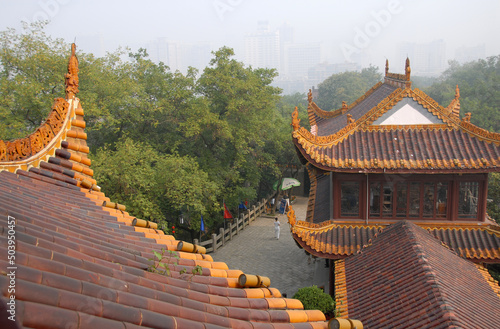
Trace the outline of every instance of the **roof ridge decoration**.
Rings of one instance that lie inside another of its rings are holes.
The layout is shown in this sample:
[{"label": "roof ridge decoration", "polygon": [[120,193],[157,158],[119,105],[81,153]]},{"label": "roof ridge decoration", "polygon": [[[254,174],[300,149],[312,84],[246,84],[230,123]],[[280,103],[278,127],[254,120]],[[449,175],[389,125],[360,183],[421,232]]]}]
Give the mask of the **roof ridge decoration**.
[{"label": "roof ridge decoration", "polygon": [[342,105],[339,109],[331,111],[327,111],[322,109],[313,101],[312,91],[313,90],[309,89],[308,98],[308,111],[310,123],[311,127],[316,124],[316,116],[326,119],[329,118],[333,118],[346,113],[348,111],[353,108],[373,93],[377,89],[384,84],[380,81],[376,84],[355,101],[349,105],[344,101],[342,101]]},{"label": "roof ridge decoration", "polygon": [[405,64],[405,74],[389,73],[389,62],[387,58],[386,61],[384,83],[387,83],[398,88],[406,89],[410,89],[412,84],[411,81],[411,72],[410,61],[407,56]]},{"label": "roof ridge decoration", "polygon": [[11,141],[0,140],[0,171],[5,170],[15,173],[19,170],[30,171],[51,178],[75,185],[96,190],[100,189],[93,178],[93,172],[90,168],[91,162],[87,156],[89,149],[86,143],[87,135],[84,131],[86,124],[83,118],[84,112],[77,97],[79,81],[78,74],[78,59],[76,55],[76,45],[72,43],[65,81],[65,98],[56,98],[47,119],[29,136]]},{"label": "roof ridge decoration", "polygon": [[71,46],[71,53],[68,64],[68,71],[65,75],[66,95],[66,99],[71,99],[76,97],[76,95],[79,91],[78,86],[79,88],[79,79],[78,75],[79,71],[78,64],[79,64],[78,59],[76,55],[76,45],[73,43]]},{"label": "roof ridge decoration", "polygon": [[[318,136],[312,133],[303,127],[298,126],[294,126],[293,137],[300,140],[304,139],[308,142],[318,146],[325,146],[336,145],[358,130],[392,130],[396,128],[401,129],[411,129],[413,126],[403,125],[399,126],[387,125],[375,128],[370,126],[372,123],[384,114],[405,97],[411,98],[445,123],[449,129],[460,129],[472,136],[491,143],[500,144],[500,133],[490,132],[475,125],[470,122],[470,114],[466,115],[463,120],[459,120],[459,114],[460,104],[459,99],[460,95],[457,87],[456,95],[449,106],[445,108],[437,103],[436,101],[422,91],[417,88],[413,89],[397,89],[358,119],[350,123],[335,133],[327,136]],[[429,125],[414,125],[418,129],[443,129],[444,125],[440,124],[433,124]]]}]

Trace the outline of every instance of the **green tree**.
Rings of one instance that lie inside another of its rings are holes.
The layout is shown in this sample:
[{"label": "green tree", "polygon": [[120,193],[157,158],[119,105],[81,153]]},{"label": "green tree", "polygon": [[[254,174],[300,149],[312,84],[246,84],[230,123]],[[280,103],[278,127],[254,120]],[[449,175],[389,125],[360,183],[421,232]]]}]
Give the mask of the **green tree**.
[{"label": "green tree", "polygon": [[50,111],[54,98],[59,97],[64,94],[64,76],[67,59],[60,54],[69,54],[69,46],[60,40],[47,37],[43,32],[44,22],[38,22],[30,25],[24,24],[24,33],[18,34],[13,28],[0,32],[0,139],[8,140],[23,137],[34,131],[46,118]]},{"label": "green tree", "polygon": [[355,101],[374,85],[382,79],[377,67],[372,66],[362,69],[361,72],[356,72],[352,71],[335,74],[331,76],[318,85],[318,97],[314,100],[317,105],[324,110],[335,110],[340,108],[343,100],[348,104],[349,104]]},{"label": "green tree", "polygon": [[232,49],[223,47],[215,53],[213,58],[198,80],[196,92],[201,96],[198,107],[188,114],[189,118],[184,124],[184,135],[192,141],[190,150],[199,159],[200,165],[221,188],[226,202],[234,208],[240,201],[246,199],[255,200],[264,170],[275,170],[276,155],[265,152],[266,143],[278,138],[275,127],[276,106],[280,90],[270,85],[276,74],[275,70],[261,69],[252,69],[233,59],[234,53]]},{"label": "green tree", "polygon": [[500,104],[500,56],[493,56],[486,59],[482,59],[463,64],[453,61],[449,62],[449,67],[441,76],[438,81],[424,91],[444,107],[455,97],[455,89],[458,84],[460,92],[461,113],[462,117],[466,112],[471,112],[471,122],[479,127],[496,132],[500,132],[500,124],[498,118],[500,111],[498,104]]},{"label": "green tree", "polygon": [[[101,58],[77,50],[80,72],[79,97],[85,112],[86,130],[96,177],[104,192],[117,202],[126,204],[133,215],[147,219],[174,220],[181,212],[197,222],[202,213],[208,227],[215,227],[218,221],[222,222],[222,198],[234,210],[241,200],[253,201],[269,194],[272,184],[280,175],[278,164],[287,163],[283,159],[292,158],[290,114],[295,105],[277,110],[280,89],[270,86],[276,71],[247,67],[233,59],[234,51],[224,47],[215,53],[210,65],[200,74],[194,69],[189,69],[187,74],[173,73],[162,63],[153,63],[143,48],[134,53],[124,47]],[[0,102],[0,138],[7,139],[22,137],[34,130],[47,116],[54,98],[64,96],[64,75],[66,71],[70,47],[61,40],[53,40],[44,33],[45,22],[29,25],[20,33],[10,29],[1,33]],[[208,195],[196,190],[187,195],[180,192],[187,185],[203,186]],[[169,176],[173,168],[184,168],[182,174],[185,185]],[[301,116],[307,119],[307,112],[301,108]],[[172,184],[172,189],[165,188],[165,184]],[[162,190],[159,184],[160,180],[164,182]],[[171,169],[160,170],[161,166]]]},{"label": "green tree", "polygon": [[[187,228],[195,231],[199,229],[201,215],[207,215],[220,207],[217,201],[218,195],[218,188],[200,168],[195,160],[188,156],[167,155],[159,153],[148,144],[132,140],[131,138],[123,137],[116,142],[115,149],[105,147],[98,149],[93,159],[93,166],[95,170],[95,177],[99,183],[106,187],[105,191],[107,196],[126,205],[129,212],[135,216],[162,224],[166,221],[175,223],[182,213],[188,224]],[[207,217],[208,223],[212,222],[209,215]]]},{"label": "green tree", "polygon": [[[277,105],[277,110],[279,115],[276,119],[275,126],[279,135],[279,137],[268,145],[270,147],[269,152],[274,153],[278,155],[277,161],[280,171],[279,179],[286,175],[296,178],[299,170],[302,166],[296,152],[295,147],[291,138],[292,131],[291,122],[292,113],[296,106],[299,113],[300,125],[308,130],[310,127],[307,109],[308,104],[306,94],[302,93],[296,93],[294,94],[282,96]],[[276,181],[276,177],[274,176],[268,180],[271,184]]]}]

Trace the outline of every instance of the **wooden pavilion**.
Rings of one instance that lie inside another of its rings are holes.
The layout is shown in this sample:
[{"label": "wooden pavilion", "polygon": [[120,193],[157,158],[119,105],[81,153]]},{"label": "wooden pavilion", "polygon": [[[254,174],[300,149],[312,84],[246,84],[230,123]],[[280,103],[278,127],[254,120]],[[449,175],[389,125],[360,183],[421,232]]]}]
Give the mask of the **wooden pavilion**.
[{"label": "wooden pavilion", "polygon": [[[297,108],[292,116],[293,141],[299,157],[308,172],[311,184],[306,218],[296,218],[292,208],[288,215],[292,233],[298,245],[314,256],[326,259],[330,269],[330,294],[334,295],[342,317],[361,319],[366,328],[405,328],[498,327],[498,316],[486,315],[500,311],[499,287],[484,267],[489,263],[500,263],[500,227],[487,215],[488,173],[500,171],[500,134],[487,131],[470,122],[471,114],[460,115],[460,94],[458,86],[453,100],[446,106],[442,106],[420,90],[412,88],[410,63],[407,58],[404,74],[390,73],[386,62],[384,81],[376,84],[355,102],[332,111],[321,110],[314,102],[310,91],[308,97],[309,131],[300,125]],[[473,305],[482,305],[487,314],[480,314]]]}]

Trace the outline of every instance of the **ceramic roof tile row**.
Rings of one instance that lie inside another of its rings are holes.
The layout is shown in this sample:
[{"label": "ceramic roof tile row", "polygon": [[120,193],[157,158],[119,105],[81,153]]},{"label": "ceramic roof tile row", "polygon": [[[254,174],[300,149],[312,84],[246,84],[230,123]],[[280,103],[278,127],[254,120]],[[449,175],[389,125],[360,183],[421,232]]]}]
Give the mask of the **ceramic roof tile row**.
[{"label": "ceramic roof tile row", "polygon": [[500,260],[500,234],[485,229],[443,228],[428,228],[429,232],[462,257],[475,260],[487,261],[490,260]]},{"label": "ceramic roof tile row", "polygon": [[357,101],[349,107],[349,111],[332,119],[326,120],[315,113],[315,118],[318,129],[318,136],[327,136],[338,131],[346,125],[347,120],[346,118],[349,113],[355,120],[360,118],[368,110],[374,107],[393,92],[398,89],[388,84],[377,84],[374,89],[369,90],[366,94],[361,97],[362,99]]},{"label": "ceramic roof tile row", "polygon": [[338,171],[357,171],[362,168],[372,172],[377,172],[389,169],[399,172],[405,172],[418,170],[449,171],[466,170],[470,172],[488,169],[498,170],[500,163],[500,145],[481,141],[460,130],[442,129],[428,127],[423,129],[368,130],[361,130],[355,132],[337,144],[328,146],[317,146],[300,137],[295,139],[303,156],[317,167],[327,170],[334,167]]},{"label": "ceramic roof tile row", "polygon": [[[3,171],[0,175],[0,213],[3,219],[9,215],[16,218],[16,247],[17,285],[16,296],[19,305],[18,318],[23,326],[32,327],[34,322],[41,326],[55,320],[45,313],[36,313],[44,310],[55,316],[65,316],[65,320],[70,322],[74,318],[100,324],[124,326],[123,321],[136,325],[153,326],[157,317],[166,323],[177,321],[177,326],[191,328],[191,321],[217,325],[228,327],[252,327],[253,321],[270,323],[277,322],[310,321],[314,322],[325,320],[320,311],[302,311],[300,302],[282,298],[277,289],[237,289],[237,278],[242,271],[228,270],[226,263],[214,262],[210,255],[192,254],[179,252],[178,266],[172,266],[172,276],[168,277],[146,271],[154,250],[158,251],[165,246],[174,246],[177,241],[148,228],[149,233],[139,232],[134,227],[118,222],[116,218],[78,188],[71,189],[42,180]],[[202,265],[203,274],[190,277],[180,273],[183,268],[190,269],[196,265]],[[7,244],[7,222],[2,220],[0,242],[5,252]],[[6,284],[2,284],[2,295],[7,296]],[[6,259],[1,259],[2,269],[7,267]],[[317,322],[319,328],[325,323]],[[97,320],[95,316],[107,318]],[[2,275],[3,282],[8,279]]]},{"label": "ceramic roof tile row", "polygon": [[491,288],[474,264],[458,256],[453,252],[444,247],[425,230],[407,221],[401,221],[386,228],[372,244],[361,252],[344,260],[345,272],[345,282],[339,285],[344,285],[348,303],[348,316],[362,321],[365,328],[495,328],[500,327],[500,299]]},{"label": "ceramic roof tile row", "polygon": [[[377,233],[388,224],[374,224],[369,226],[359,223],[345,224],[335,223],[332,221],[323,222],[322,224],[314,226],[306,222],[298,221],[292,229],[292,233],[299,244],[309,252],[319,257],[337,259],[343,258],[356,253],[377,238]],[[474,227],[454,227],[442,228],[437,222],[433,227],[427,228],[429,232],[445,245],[456,252],[461,256],[473,261],[488,262],[492,261],[497,262],[500,260],[500,235],[487,229],[487,227],[480,228]],[[427,224],[419,224],[425,226]]]},{"label": "ceramic roof tile row", "polygon": [[316,256],[324,258],[340,259],[349,256],[358,252],[362,247],[370,244],[372,240],[381,229],[381,226],[374,225],[370,226],[342,224],[329,224],[326,222],[318,228],[312,228],[305,222],[298,221],[292,229],[292,233],[297,242],[310,253]]},{"label": "ceramic roof tile row", "polygon": [[[211,256],[177,251],[177,240],[154,229],[131,226],[134,218],[120,207],[113,209],[106,207],[111,201],[100,191],[92,177],[84,129],[83,110],[74,94],[78,91],[77,84],[67,83],[68,111],[66,116],[58,115],[58,121],[52,123],[61,128],[38,154],[28,156],[22,161],[0,158],[0,242],[2,254],[7,255],[8,216],[15,218],[16,244],[16,310],[17,322],[20,326],[34,328],[66,328],[70,325],[75,328],[134,328],[138,327],[175,328],[326,328],[325,316],[320,310],[305,311],[300,301],[283,297],[276,288],[242,288],[236,283],[241,271],[228,269],[224,262],[214,262]],[[161,252],[162,248],[172,250],[180,259],[168,257],[161,262],[168,263],[172,274],[168,276],[148,271],[149,267],[155,264],[153,251]],[[2,295],[9,296],[6,272],[7,260],[3,255],[0,261],[3,274],[0,278]],[[68,71],[70,76],[78,72],[74,48]],[[197,275],[187,274],[196,266],[201,266],[202,272]],[[73,75],[69,80],[73,83],[79,79]]]}]

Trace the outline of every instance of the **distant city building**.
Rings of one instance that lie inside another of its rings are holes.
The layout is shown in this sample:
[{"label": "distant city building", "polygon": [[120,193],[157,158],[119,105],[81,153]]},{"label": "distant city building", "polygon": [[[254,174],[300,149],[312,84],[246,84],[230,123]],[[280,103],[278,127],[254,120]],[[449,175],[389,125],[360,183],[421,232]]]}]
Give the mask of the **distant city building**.
[{"label": "distant city building", "polygon": [[307,78],[309,69],[321,62],[321,43],[312,43],[310,44],[288,44],[284,45],[284,62],[282,66],[284,69],[284,74],[292,78]]},{"label": "distant city building", "polygon": [[419,76],[439,76],[446,68],[447,63],[446,58],[446,43],[442,40],[437,40],[427,43],[413,43],[407,42],[399,45],[399,58],[403,59],[408,57],[412,59],[412,74]]},{"label": "distant city building", "polygon": [[245,57],[245,64],[250,65],[253,67],[270,68],[274,68],[280,70],[280,42],[279,31],[271,31],[271,30],[267,21],[259,21],[257,32],[247,34],[244,39]]},{"label": "distant city building", "polygon": [[474,61],[486,57],[486,49],[485,44],[469,47],[464,46],[459,48],[455,51],[455,60],[456,60],[460,63],[464,63]]}]

